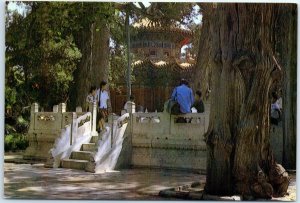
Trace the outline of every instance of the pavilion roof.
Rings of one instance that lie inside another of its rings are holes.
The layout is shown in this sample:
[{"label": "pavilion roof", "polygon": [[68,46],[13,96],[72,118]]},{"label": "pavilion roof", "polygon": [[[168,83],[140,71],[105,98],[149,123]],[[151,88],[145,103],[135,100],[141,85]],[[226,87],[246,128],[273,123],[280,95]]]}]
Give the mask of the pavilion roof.
[{"label": "pavilion roof", "polygon": [[152,21],[147,18],[143,18],[133,24],[133,27],[137,29],[141,32],[159,32],[172,33],[176,33],[181,35],[185,38],[190,38],[193,36],[193,32],[190,30],[180,27],[180,26],[179,22],[171,24],[165,25],[158,21]]}]

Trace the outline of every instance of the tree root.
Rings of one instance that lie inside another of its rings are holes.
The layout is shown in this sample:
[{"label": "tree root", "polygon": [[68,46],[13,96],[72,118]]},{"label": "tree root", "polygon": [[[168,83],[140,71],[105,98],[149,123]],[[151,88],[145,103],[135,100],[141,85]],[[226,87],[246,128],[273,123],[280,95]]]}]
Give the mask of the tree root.
[{"label": "tree root", "polygon": [[290,182],[290,179],[287,172],[285,170],[281,165],[275,162],[273,162],[269,170],[268,176],[264,175],[266,174],[261,170],[258,171],[257,176],[254,183],[251,186],[252,195],[256,198],[263,198],[270,199],[273,197],[282,197],[287,194],[287,190]]},{"label": "tree root", "polygon": [[273,163],[269,171],[268,178],[269,176],[269,181],[272,185],[274,190],[274,196],[279,197],[281,197],[287,194],[287,190],[290,182],[290,178],[288,174],[284,168],[279,164],[275,162],[276,163]]}]

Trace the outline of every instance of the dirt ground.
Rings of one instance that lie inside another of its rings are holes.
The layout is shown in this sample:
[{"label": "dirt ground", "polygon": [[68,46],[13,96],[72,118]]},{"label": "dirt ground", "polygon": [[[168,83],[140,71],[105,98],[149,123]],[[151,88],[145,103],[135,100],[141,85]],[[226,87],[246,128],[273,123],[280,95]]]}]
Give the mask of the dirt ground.
[{"label": "dirt ground", "polygon": [[[205,175],[195,173],[180,171],[149,169],[130,169],[100,174],[95,174],[78,170],[57,168],[55,169],[44,168],[43,163],[29,163],[23,162],[20,156],[16,155],[6,155],[4,166],[4,198],[11,199],[23,199],[64,200],[68,199],[83,200],[125,200],[181,200],[174,198],[163,198],[158,195],[159,191],[184,185],[190,184],[196,181],[205,182]],[[289,195],[282,198],[273,198],[273,200],[296,201],[296,174],[291,174],[291,182],[288,190]]]}]

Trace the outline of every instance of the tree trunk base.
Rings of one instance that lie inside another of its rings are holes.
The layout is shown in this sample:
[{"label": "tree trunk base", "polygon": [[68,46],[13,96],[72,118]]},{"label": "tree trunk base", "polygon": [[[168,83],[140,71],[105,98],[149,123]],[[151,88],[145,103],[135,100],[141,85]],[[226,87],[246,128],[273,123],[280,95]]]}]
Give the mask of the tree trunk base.
[{"label": "tree trunk base", "polygon": [[[189,200],[199,200],[222,201],[240,201],[244,200],[249,201],[266,201],[272,199],[280,201],[296,200],[294,198],[296,191],[290,190],[291,194],[286,192],[289,185],[287,182],[287,179],[285,175],[283,175],[281,187],[285,192],[280,195],[276,195],[276,188],[269,183],[265,183],[261,184],[257,182],[252,185],[252,193],[248,195],[235,194],[230,196],[226,196],[209,194],[204,191],[205,182],[195,182],[189,185],[185,185],[163,190],[160,191],[158,195],[165,198],[170,199],[176,198],[180,199]],[[266,195],[270,190],[274,193],[271,195]],[[291,177],[293,181],[296,182],[295,175]],[[255,191],[253,191],[256,190],[256,194]]]}]

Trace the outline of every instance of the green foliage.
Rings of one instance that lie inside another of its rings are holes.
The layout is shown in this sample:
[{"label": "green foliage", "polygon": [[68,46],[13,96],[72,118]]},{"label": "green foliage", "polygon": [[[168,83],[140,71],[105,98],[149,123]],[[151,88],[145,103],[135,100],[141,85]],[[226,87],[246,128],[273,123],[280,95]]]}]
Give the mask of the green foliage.
[{"label": "green foliage", "polygon": [[[12,113],[6,116],[12,119],[8,123],[17,130],[23,131],[28,126],[20,117],[27,121],[29,120],[29,111],[24,109],[34,102],[38,102],[46,110],[52,108],[52,105],[62,102],[67,102],[70,95],[72,84],[76,82],[73,77],[76,69],[81,68],[79,63],[82,58],[86,59],[90,54],[84,48],[90,37],[91,24],[96,24],[96,32],[101,30],[103,26],[107,26],[110,31],[112,44],[110,52],[109,83],[113,86],[119,82],[125,82],[127,66],[126,49],[125,20],[125,11],[130,13],[133,21],[142,17],[147,17],[153,20],[160,20],[166,23],[178,21],[186,24],[191,17],[190,13],[194,4],[188,3],[154,3],[147,9],[139,9],[132,7],[132,3],[125,3],[130,7],[122,7],[120,3],[108,2],[34,2],[21,2],[25,9],[25,15],[18,14],[17,12],[7,10],[5,27],[6,39],[5,101],[6,109],[12,109]],[[163,81],[169,77],[165,72],[157,76]]]},{"label": "green foliage", "polygon": [[25,133],[29,127],[30,106],[32,102],[37,102],[46,109],[50,109],[55,104],[66,101],[68,97],[69,86],[73,79],[73,73],[81,57],[81,53],[75,44],[72,30],[76,29],[75,24],[69,16],[69,11],[65,9],[66,5],[61,3],[37,2],[25,2],[26,15],[21,15],[14,11],[7,11],[6,16],[6,58],[5,81],[5,107],[6,111],[5,118],[5,123],[8,124],[5,128],[7,134],[15,131]]},{"label": "green foliage", "polygon": [[27,132],[28,128],[29,128],[29,124],[28,120],[25,120],[22,116],[18,116],[16,120],[16,130],[19,132],[23,132],[23,133]]},{"label": "green foliage", "polygon": [[12,133],[16,133],[16,130],[13,126],[6,123],[5,126],[5,135],[11,134]]},{"label": "green foliage", "polygon": [[4,146],[5,152],[11,151],[24,150],[28,147],[29,143],[26,136],[23,134],[14,133],[12,134],[6,135],[4,141]]},{"label": "green foliage", "polygon": [[112,56],[110,60],[110,64],[109,75],[108,79],[111,86],[115,86],[116,84],[122,80],[125,81],[126,73],[126,68],[127,66],[125,54],[124,56],[120,56],[116,55],[118,56]]},{"label": "green foliage", "polygon": [[142,11],[136,12],[134,13],[135,18],[146,17],[155,22],[159,22],[163,24],[168,25],[172,23],[175,23],[186,24],[192,21],[192,18],[194,14],[192,11],[193,11],[193,7],[196,4],[192,3],[170,2],[152,2],[150,6],[146,9],[142,9]]},{"label": "green foliage", "polygon": [[[29,2],[31,10],[25,17],[20,15],[15,12],[11,14],[9,12],[7,19],[8,21],[6,29],[6,78],[11,77],[17,73],[13,68],[18,67],[22,72],[22,85],[15,76],[13,81],[6,82],[6,101],[8,105],[16,104],[15,98],[22,98],[19,105],[28,105],[37,100],[42,106],[50,108],[53,104],[65,101],[68,96],[69,83],[73,80],[72,74],[75,69],[78,62],[81,57],[81,53],[75,44],[72,32],[74,21],[68,22],[68,10],[62,9],[67,5],[60,3],[38,2]],[[21,88],[21,91],[16,91]]]},{"label": "green foliage", "polygon": [[15,66],[10,69],[6,69],[6,75],[5,82],[6,86],[5,91],[5,107],[6,111],[5,116],[5,134],[7,134],[18,131],[19,132],[24,133],[27,131],[29,124],[28,122],[29,118],[29,112],[30,108],[24,108],[26,97],[27,93],[24,87],[25,82],[23,69],[19,66]]},{"label": "green foliage", "polygon": [[[27,125],[18,118],[22,117],[25,120],[29,120],[28,108],[24,111],[24,107],[30,107],[31,103],[37,102],[46,110],[52,109],[52,105],[62,102],[68,102],[70,87],[74,80],[73,75],[82,57],[91,55],[83,47],[86,42],[85,33],[89,33],[93,23],[100,21],[105,21],[105,23],[115,35],[114,39],[119,43],[122,41],[122,32],[121,21],[116,21],[118,14],[115,10],[114,3],[95,2],[91,3],[73,2],[23,2],[17,4],[22,6],[25,10],[25,16],[15,11],[6,10],[6,51],[5,104],[6,109],[5,122],[10,124],[15,129],[23,132]],[[96,31],[100,31],[102,24],[97,24]]]},{"label": "green foliage", "polygon": [[[111,87],[115,87],[118,83],[123,83],[126,81],[127,65],[127,45],[125,29],[125,15],[122,10],[118,10],[116,9],[114,15],[113,13],[114,23],[110,24],[111,39],[110,56],[109,71],[108,80],[110,84]],[[131,55],[132,59],[133,55]]]},{"label": "green foliage", "polygon": [[7,107],[10,108],[16,103],[17,95],[16,89],[12,87],[8,87],[6,88],[5,89],[5,102]]}]

